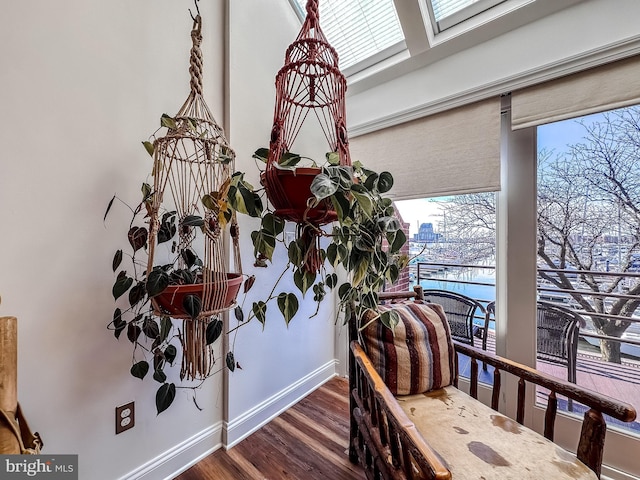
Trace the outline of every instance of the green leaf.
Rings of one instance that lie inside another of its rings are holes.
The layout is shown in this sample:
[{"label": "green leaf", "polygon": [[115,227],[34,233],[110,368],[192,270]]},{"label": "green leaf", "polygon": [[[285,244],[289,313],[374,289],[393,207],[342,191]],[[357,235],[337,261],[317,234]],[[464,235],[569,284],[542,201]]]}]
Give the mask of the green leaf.
[{"label": "green leaf", "polygon": [[115,253],[112,263],[112,268],[114,273],[120,265],[122,261],[123,255],[123,253],[121,249]]},{"label": "green leaf", "polygon": [[185,295],[183,299],[182,305],[186,313],[193,319],[197,318],[201,311],[202,307],[202,302],[199,296],[192,294]]},{"label": "green leaf", "polygon": [[151,298],[161,293],[166,289],[169,284],[169,276],[166,272],[159,268],[154,268],[149,274],[146,283],[146,287],[147,295]]},{"label": "green leaf", "polygon": [[189,248],[185,248],[185,249],[181,251],[181,257],[185,263],[188,268],[189,268],[193,267],[196,263],[198,259],[198,256]]},{"label": "green leaf", "polygon": [[151,339],[156,339],[160,334],[160,330],[158,325],[155,320],[150,317],[146,317],[143,323],[142,330],[145,335],[146,336]]},{"label": "green leaf", "polygon": [[392,187],[394,182],[393,177],[391,173],[384,170],[379,176],[378,181],[378,191],[381,193],[385,193],[389,191]]},{"label": "green leaf", "polygon": [[353,278],[353,285],[357,287],[360,285],[366,276],[367,272],[370,262],[368,257],[362,257],[356,266]]},{"label": "green leaf", "polygon": [[351,284],[349,283],[343,283],[339,288],[338,293],[340,300],[343,302],[349,299],[350,299],[353,294],[354,290]]},{"label": "green leaf", "polygon": [[338,216],[338,220],[343,223],[350,215],[351,211],[351,207],[350,202],[346,196],[339,191],[330,197],[332,205]]},{"label": "green leaf", "polygon": [[283,315],[285,319],[287,326],[291,320],[297,312],[299,307],[298,299],[294,294],[282,292],[277,296],[277,302],[279,309]]},{"label": "green leaf", "polygon": [[288,152],[284,152],[280,159],[278,161],[279,166],[288,167],[297,165],[301,159],[300,155],[294,153]]},{"label": "green leaf", "polygon": [[159,414],[165,410],[171,405],[174,400],[176,391],[175,384],[171,383],[171,384],[164,383],[158,390],[156,394],[156,402],[157,414]]},{"label": "green leaf", "polygon": [[130,306],[132,307],[139,303],[140,301],[144,299],[145,293],[145,282],[139,282],[134,286],[133,286],[129,292],[128,298]]},{"label": "green leaf", "polygon": [[338,165],[340,162],[340,158],[338,153],[336,152],[328,152],[326,155],[326,159],[328,164],[333,165]]},{"label": "green leaf", "polygon": [[287,249],[289,262],[298,267],[302,264],[303,259],[303,255],[302,250],[299,244],[295,241],[291,241]]},{"label": "green leaf", "polygon": [[387,327],[393,330],[398,323],[399,323],[400,319],[398,312],[391,310],[387,310],[380,315],[380,321]]},{"label": "green leaf", "polygon": [[172,322],[169,316],[162,316],[160,320],[160,330],[159,341],[162,342],[166,340],[172,328]]},{"label": "green leaf", "polygon": [[243,287],[243,292],[246,293],[250,290],[255,283],[256,278],[255,275],[250,275],[245,281]]},{"label": "green leaf", "polygon": [[271,213],[267,213],[262,217],[261,227],[264,231],[274,236],[279,235],[284,230],[285,226],[285,221]]},{"label": "green leaf", "polygon": [[206,344],[209,345],[213,343],[221,336],[223,329],[223,322],[219,319],[215,319],[208,324],[206,330]]},{"label": "green leaf", "polygon": [[165,373],[161,370],[155,370],[153,375],[153,379],[160,383],[164,383],[166,381],[167,377]]},{"label": "green leaf", "polygon": [[147,200],[151,196],[152,192],[152,190],[151,186],[147,183],[143,183],[141,189],[143,200],[143,202]]},{"label": "green leaf", "polygon": [[331,289],[332,289],[337,285],[338,279],[337,274],[333,273],[329,275],[328,275],[326,279],[326,285]]},{"label": "green leaf", "polygon": [[329,176],[323,173],[321,173],[315,176],[311,184],[310,189],[311,193],[315,196],[317,200],[321,200],[331,196],[338,190],[339,183],[330,178]]},{"label": "green leaf", "polygon": [[331,243],[327,248],[326,253],[327,251],[327,258],[332,266],[335,267],[338,253],[338,248],[336,244],[335,243]]},{"label": "green leaf", "polygon": [[145,377],[149,370],[149,363],[145,361],[141,361],[136,363],[131,367],[130,371],[131,375],[142,380]]},{"label": "green leaf", "polygon": [[202,217],[197,215],[187,215],[182,219],[181,224],[182,226],[195,227],[200,227],[204,225],[204,221]]},{"label": "green leaf", "polygon": [[133,283],[133,278],[129,277],[125,275],[119,275],[114,284],[112,288],[112,293],[114,297],[114,300],[116,300],[126,292],[130,288]]},{"label": "green leaf", "polygon": [[122,318],[122,312],[120,308],[116,308],[113,315],[114,335],[117,340],[126,326],[126,322]]},{"label": "green leaf", "polygon": [[372,201],[369,195],[357,192],[352,190],[352,194],[360,207],[368,217],[372,216],[374,206]]},{"label": "green leaf", "polygon": [[233,352],[228,352],[226,356],[226,365],[228,369],[232,372],[235,370],[236,366],[235,360]]},{"label": "green leaf", "polygon": [[166,114],[162,114],[161,119],[161,127],[166,127],[170,129],[174,130],[178,127],[177,126],[175,119]]},{"label": "green leaf", "polygon": [[254,255],[257,257],[260,253],[269,260],[272,260],[273,253],[275,249],[276,243],[275,237],[261,230],[257,231],[253,231],[251,234],[252,241],[254,246]]},{"label": "green leaf", "polygon": [[205,194],[202,198],[202,203],[207,209],[212,210],[216,210],[220,207],[218,207],[218,203],[215,198],[211,195],[209,194]]},{"label": "green leaf", "polygon": [[258,320],[258,321],[264,325],[266,320],[266,316],[267,306],[265,302],[261,301],[257,302],[254,302],[252,306],[252,311],[254,315]]},{"label": "green leaf", "polygon": [[142,143],[145,149],[149,155],[153,157],[154,153],[154,144],[148,141],[142,141]]},{"label": "green leaf", "polygon": [[238,322],[243,322],[244,320],[244,313],[241,306],[240,307],[239,305],[235,307],[234,312],[235,317]]},{"label": "green leaf", "polygon": [[300,269],[296,269],[294,272],[294,283],[302,293],[303,297],[306,292],[313,284],[315,280],[316,274],[311,272],[303,271]]},{"label": "green leaf", "polygon": [[172,345],[168,345],[165,350],[164,353],[165,360],[170,364],[172,364],[175,359],[177,355],[177,351],[176,347]]}]

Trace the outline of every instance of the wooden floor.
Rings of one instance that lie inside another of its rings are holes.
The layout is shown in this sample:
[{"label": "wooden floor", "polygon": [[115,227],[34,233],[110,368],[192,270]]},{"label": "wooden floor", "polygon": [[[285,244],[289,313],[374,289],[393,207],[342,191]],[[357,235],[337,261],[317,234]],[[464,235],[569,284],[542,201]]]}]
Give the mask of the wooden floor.
[{"label": "wooden floor", "polygon": [[178,480],[276,480],[284,479],[299,480],[361,480],[365,478],[361,468],[350,463],[348,456],[349,421],[348,410],[348,383],[346,379],[334,378],[327,383],[228,451],[218,450],[176,478]]}]

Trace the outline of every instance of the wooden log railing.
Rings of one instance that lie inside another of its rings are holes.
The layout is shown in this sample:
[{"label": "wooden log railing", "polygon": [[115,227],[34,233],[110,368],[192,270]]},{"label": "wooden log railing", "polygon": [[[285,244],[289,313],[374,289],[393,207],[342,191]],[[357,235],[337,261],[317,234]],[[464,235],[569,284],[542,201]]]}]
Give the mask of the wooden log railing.
[{"label": "wooden log railing", "polygon": [[[18,404],[17,397],[17,319],[14,317],[0,317],[0,410],[6,412],[11,419],[16,419]],[[20,454],[20,445],[13,429],[1,422],[0,423],[0,454]]]},{"label": "wooden log railing", "polygon": [[[576,457],[600,476],[606,426],[603,414],[625,422],[633,421],[636,417],[636,410],[630,405],[613,399],[609,397],[546,374],[537,370],[487,352],[454,341],[456,353],[471,357],[470,394],[473,398],[477,398],[478,386],[478,361],[483,362],[494,367],[494,384],[492,388],[492,398],[491,407],[497,411],[501,385],[499,372],[506,372],[518,378],[518,390],[516,410],[516,421],[521,424],[524,422],[526,388],[527,382],[544,388],[550,391],[545,414],[544,436],[550,440],[554,441],[555,422],[557,411],[557,395],[562,395],[586,406],[590,409],[585,413]],[[453,385],[457,386],[457,378]]]}]

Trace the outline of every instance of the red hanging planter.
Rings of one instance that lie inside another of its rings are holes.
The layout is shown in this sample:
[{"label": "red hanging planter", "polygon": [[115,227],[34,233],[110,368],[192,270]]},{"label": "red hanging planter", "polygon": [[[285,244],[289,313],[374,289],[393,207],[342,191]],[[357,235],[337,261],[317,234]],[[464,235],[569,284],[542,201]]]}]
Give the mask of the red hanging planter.
[{"label": "red hanging planter", "polygon": [[184,300],[187,295],[195,295],[201,299],[203,312],[213,312],[226,310],[230,308],[235,304],[236,298],[243,280],[242,274],[236,273],[226,273],[227,279],[222,281],[214,281],[210,284],[211,292],[210,298],[205,298],[205,283],[178,285],[170,285],[162,292],[152,299],[153,305],[158,314],[170,315],[177,318],[189,317],[183,305]]}]

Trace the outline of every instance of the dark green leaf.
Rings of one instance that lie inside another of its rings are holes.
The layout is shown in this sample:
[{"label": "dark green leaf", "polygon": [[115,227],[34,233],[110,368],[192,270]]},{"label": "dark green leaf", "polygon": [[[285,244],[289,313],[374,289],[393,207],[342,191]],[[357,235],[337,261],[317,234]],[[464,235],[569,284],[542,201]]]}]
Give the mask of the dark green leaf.
[{"label": "dark green leaf", "polygon": [[212,195],[208,194],[207,194],[202,197],[202,202],[205,207],[210,210],[217,210],[218,208],[218,204],[216,200]]},{"label": "dark green leaf", "polygon": [[170,384],[164,383],[158,390],[156,394],[156,402],[157,414],[159,414],[165,410],[171,405],[174,400],[176,391],[175,385],[172,383]]},{"label": "dark green leaf", "polygon": [[226,356],[226,365],[228,369],[232,372],[236,369],[236,365],[233,352],[228,352]]},{"label": "dark green leaf", "polygon": [[146,283],[146,289],[149,299],[159,294],[164,291],[169,284],[169,276],[166,272],[159,268],[154,268],[149,274]]},{"label": "dark green leaf", "polygon": [[114,335],[118,340],[120,335],[126,326],[126,322],[122,318],[122,312],[120,308],[116,308],[113,315]]},{"label": "dark green leaf", "polygon": [[195,265],[198,259],[198,257],[191,249],[187,248],[183,250],[182,249],[181,256],[188,268],[190,268]]},{"label": "dark green leaf", "polygon": [[340,300],[344,301],[350,298],[353,294],[353,289],[350,283],[343,283],[339,288],[338,292]]},{"label": "dark green leaf", "polygon": [[197,318],[201,311],[202,307],[202,302],[200,297],[194,294],[185,295],[183,299],[182,305],[186,313],[193,319]]},{"label": "dark green leaf", "polygon": [[296,269],[294,272],[294,283],[302,293],[303,297],[306,292],[313,284],[315,280],[316,274],[312,272],[303,271],[300,269]]},{"label": "dark green leaf", "polygon": [[364,184],[364,186],[370,191],[371,191],[375,188],[376,184],[377,179],[378,180],[379,176],[376,174],[372,174],[368,176],[367,177]]},{"label": "dark green leaf", "polygon": [[339,153],[335,152],[328,152],[326,155],[326,159],[328,164],[331,165],[338,165],[340,161]]},{"label": "dark green leaf", "polygon": [[151,142],[147,141],[142,141],[142,143],[145,149],[149,155],[153,157],[154,153],[154,146]]},{"label": "dark green leaf", "polygon": [[265,302],[261,301],[257,302],[254,302],[252,306],[252,311],[255,317],[264,325],[266,320],[266,316],[267,306]]},{"label": "dark green leaf", "polygon": [[289,262],[298,267],[302,264],[303,260],[303,254],[299,244],[295,241],[291,241],[287,249]]},{"label": "dark green leaf", "polygon": [[238,322],[243,322],[244,320],[244,313],[241,306],[240,307],[239,305],[235,307],[234,312],[235,317]]},{"label": "dark green leaf", "polygon": [[121,249],[117,250],[112,261],[112,269],[114,273],[120,265],[122,261],[123,255],[123,253]]},{"label": "dark green leaf", "polygon": [[266,163],[268,159],[269,155],[269,149],[265,148],[259,148],[259,149],[255,151],[251,158],[254,158],[260,160]]},{"label": "dark green leaf", "polygon": [[160,330],[159,341],[162,342],[166,340],[167,339],[172,327],[172,322],[169,316],[162,316],[160,320]]},{"label": "dark green leaf", "polygon": [[392,188],[393,184],[393,177],[391,173],[385,171],[380,173],[378,181],[378,191],[381,193],[386,193]]},{"label": "dark green leaf", "polygon": [[153,379],[160,383],[164,383],[166,381],[167,377],[165,373],[161,370],[155,370],[153,375]]},{"label": "dark green leaf", "polygon": [[406,237],[405,233],[401,230],[398,230],[395,235],[394,239],[390,246],[390,250],[393,254],[393,252],[398,252],[403,247],[406,242]]},{"label": "dark green leaf", "polygon": [[298,154],[293,153],[289,152],[284,152],[280,159],[278,160],[278,164],[281,166],[288,166],[288,167],[297,165],[301,159],[300,155]]},{"label": "dark green leaf", "polygon": [[329,288],[332,289],[337,285],[337,283],[338,279],[337,274],[333,273],[329,275],[328,275],[326,279],[326,283]]},{"label": "dark green leaf", "polygon": [[129,277],[125,275],[119,275],[114,284],[112,288],[112,293],[116,301],[121,295],[122,295],[130,288],[133,283],[133,278]]},{"label": "dark green leaf", "polygon": [[128,239],[130,244],[135,252],[142,248],[146,245],[148,236],[148,230],[144,227],[132,226],[128,233]]},{"label": "dark green leaf", "polygon": [[150,317],[146,317],[143,323],[142,330],[147,337],[151,339],[155,339],[160,335],[160,330],[158,325],[155,320]]},{"label": "dark green leaf", "polygon": [[209,345],[213,343],[221,336],[223,329],[223,322],[219,319],[215,319],[208,324],[206,330],[206,344]]},{"label": "dark green leaf", "polygon": [[132,375],[137,378],[144,379],[149,370],[149,366],[148,362],[144,361],[139,361],[141,362],[136,363],[131,367],[130,371],[131,375]]},{"label": "dark green leaf", "polygon": [[172,364],[175,359],[177,355],[177,351],[176,347],[172,345],[168,345],[165,350],[164,353],[165,360],[170,364]]},{"label": "dark green leaf", "polygon": [[204,221],[202,217],[201,216],[193,215],[187,215],[182,219],[181,224],[182,226],[199,227],[203,226],[204,225]]},{"label": "dark green leaf", "polygon": [[128,324],[127,331],[127,336],[129,340],[131,343],[135,343],[141,333],[141,328],[133,323],[134,322],[132,322]]},{"label": "dark green leaf", "polygon": [[143,202],[147,200],[151,196],[152,192],[152,190],[151,186],[147,183],[143,183],[141,189],[143,200]]},{"label": "dark green leaf", "polygon": [[331,243],[327,248],[327,258],[332,266],[336,267],[337,253],[338,253],[337,246],[335,243]]},{"label": "dark green leaf", "polygon": [[298,299],[294,294],[282,292],[278,295],[277,299],[277,303],[279,308],[285,319],[287,326],[291,320],[297,312],[299,307]]},{"label": "dark green leaf", "polygon": [[139,282],[130,289],[128,297],[130,306],[132,307],[139,303],[144,298],[145,294],[145,282]]},{"label": "dark green leaf", "polygon": [[108,214],[111,208],[116,197],[115,194],[109,202],[103,218],[103,221],[105,221]]},{"label": "dark green leaf", "polygon": [[246,293],[251,289],[255,282],[255,275],[251,275],[245,280],[243,288],[244,293]]},{"label": "dark green leaf", "polygon": [[275,237],[261,230],[257,231],[253,231],[251,234],[252,241],[254,246],[254,254],[256,257],[261,254],[269,260],[272,260],[273,253],[275,249],[276,241]]}]

